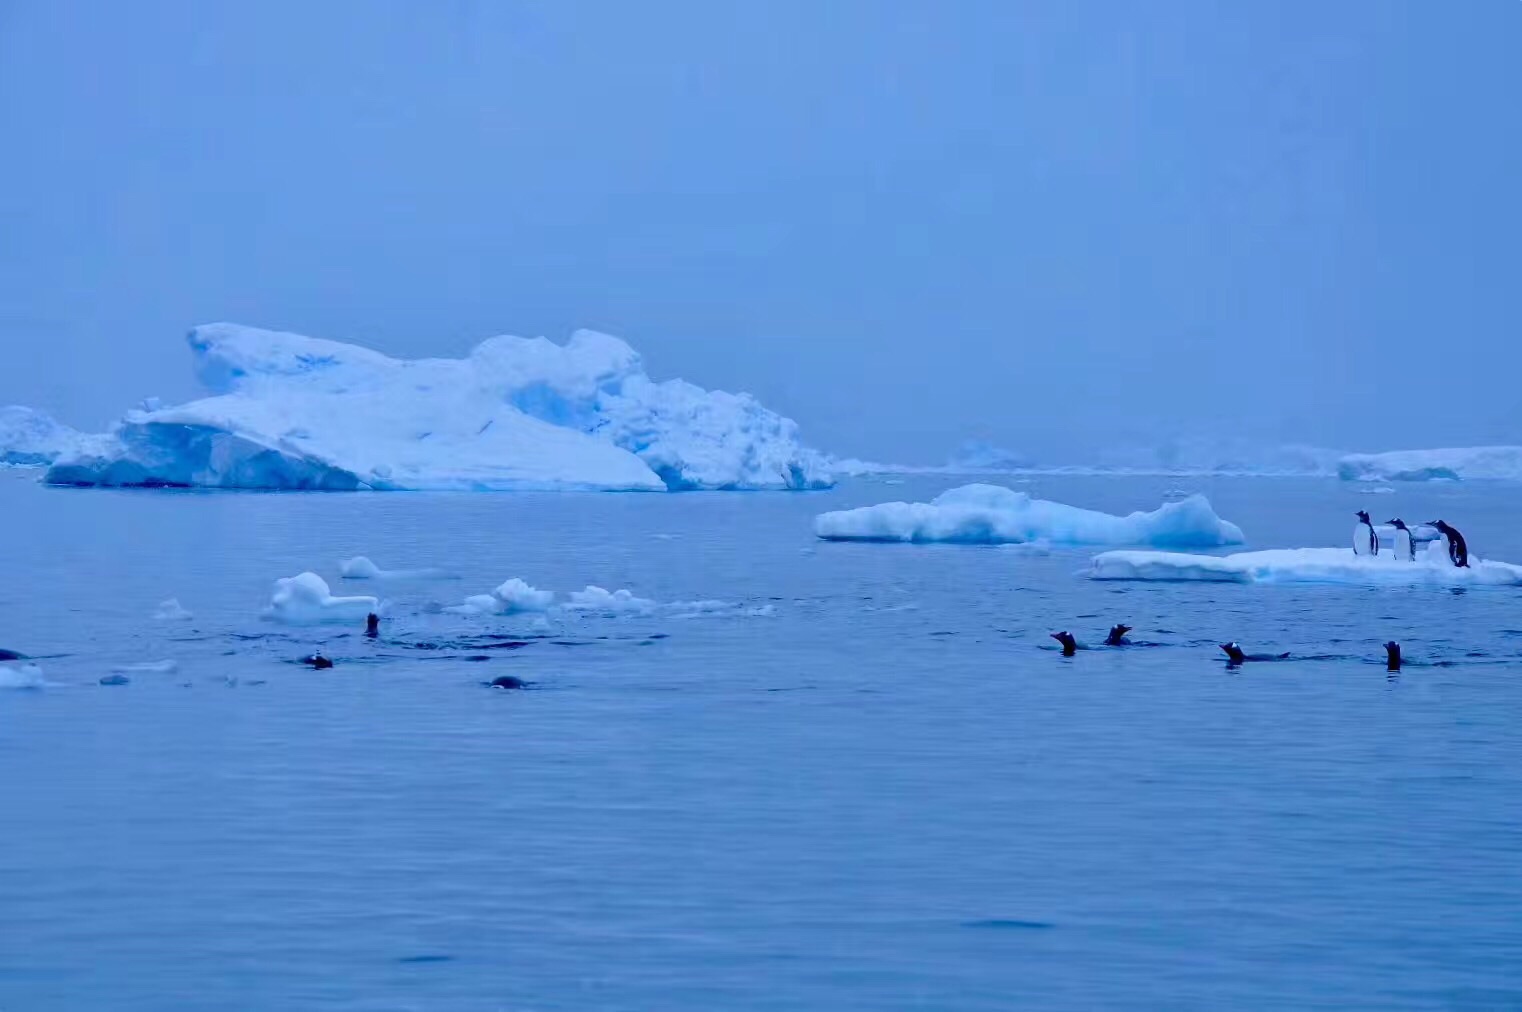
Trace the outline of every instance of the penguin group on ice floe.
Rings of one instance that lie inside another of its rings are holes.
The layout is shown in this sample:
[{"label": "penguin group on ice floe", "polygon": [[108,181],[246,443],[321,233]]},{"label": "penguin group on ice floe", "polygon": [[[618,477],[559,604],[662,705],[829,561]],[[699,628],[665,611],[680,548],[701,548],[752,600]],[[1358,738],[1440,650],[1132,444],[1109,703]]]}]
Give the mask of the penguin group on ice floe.
[{"label": "penguin group on ice floe", "polygon": [[[1360,510],[1356,513],[1357,521],[1353,536],[1353,550],[1357,556],[1379,556],[1381,545],[1379,533],[1371,521],[1368,512]],[[1467,545],[1461,533],[1443,520],[1435,520],[1419,526],[1430,527],[1446,540],[1450,560],[1456,568],[1469,568]],[[1416,560],[1415,539],[1412,531],[1402,519],[1396,518],[1386,521],[1386,526],[1394,528],[1393,549],[1396,558],[1411,561]]]}]

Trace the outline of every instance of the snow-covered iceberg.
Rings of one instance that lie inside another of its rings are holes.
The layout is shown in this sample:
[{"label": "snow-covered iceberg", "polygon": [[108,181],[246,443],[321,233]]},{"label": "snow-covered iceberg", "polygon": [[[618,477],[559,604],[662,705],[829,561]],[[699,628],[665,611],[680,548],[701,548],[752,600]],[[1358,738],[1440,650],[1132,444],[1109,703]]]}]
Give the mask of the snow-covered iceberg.
[{"label": "snow-covered iceberg", "polygon": [[943,542],[969,544],[1002,544],[1040,541],[1069,545],[1149,545],[1161,547],[1212,547],[1243,542],[1241,528],[1218,517],[1205,497],[1197,494],[1150,511],[1118,516],[1031,497],[1028,493],[988,484],[971,484],[947,491],[928,503],[893,502],[818,515],[814,532],[822,539],[888,542]]},{"label": "snow-covered iceberg", "polygon": [[77,452],[89,443],[91,437],[56,421],[45,413],[18,405],[0,406],[0,465],[25,466],[44,466],[50,464],[60,456]]},{"label": "snow-covered iceberg", "polygon": [[822,455],[799,444],[796,424],[762,406],[748,395],[706,390],[679,380],[656,383],[645,374],[639,355],[621,339],[580,330],[563,346],[541,339],[499,337],[486,340],[463,359],[398,360],[359,346],[223,323],[197,327],[188,335],[198,378],[212,396],[175,407],[150,406],[128,413],[109,440],[60,457],[46,476],[51,484],[320,489],[592,490],[791,489],[826,487],[832,482]]},{"label": "snow-covered iceberg", "polygon": [[450,609],[456,613],[474,615],[508,615],[547,611],[554,602],[554,592],[538,590],[519,578],[512,578],[504,582],[488,594],[474,595],[468,598],[460,605]]},{"label": "snow-covered iceberg", "polygon": [[1490,446],[1482,447],[1395,451],[1380,453],[1345,455],[1338,460],[1337,473],[1344,480],[1371,481],[1416,481],[1478,479],[1522,480],[1522,446]]},{"label": "snow-covered iceberg", "polygon": [[1087,576],[1097,580],[1185,581],[1253,583],[1302,583],[1454,587],[1477,586],[1522,586],[1522,566],[1470,557],[1468,568],[1456,568],[1448,558],[1446,542],[1438,540],[1419,553],[1413,562],[1386,551],[1377,556],[1355,555],[1351,548],[1305,548],[1269,550],[1217,556],[1151,551],[1110,551],[1094,557]]}]

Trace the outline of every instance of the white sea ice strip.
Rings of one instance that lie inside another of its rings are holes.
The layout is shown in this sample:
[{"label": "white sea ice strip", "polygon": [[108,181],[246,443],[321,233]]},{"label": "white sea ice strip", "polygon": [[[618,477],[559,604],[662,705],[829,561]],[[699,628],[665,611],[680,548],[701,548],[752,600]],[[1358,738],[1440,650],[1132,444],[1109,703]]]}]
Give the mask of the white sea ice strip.
[{"label": "white sea ice strip", "polygon": [[112,672],[122,674],[171,674],[176,672],[179,667],[178,662],[172,659],[153,662],[141,662],[112,666]]},{"label": "white sea ice strip", "polygon": [[1306,548],[1269,550],[1217,556],[1151,551],[1113,551],[1100,554],[1092,560],[1088,576],[1097,580],[1191,581],[1251,583],[1299,583],[1404,586],[1463,587],[1470,586],[1522,586],[1522,566],[1470,556],[1468,568],[1454,567],[1448,557],[1445,541],[1433,542],[1412,561],[1386,551],[1377,556],[1358,556],[1349,548]]},{"label": "white sea ice strip", "polygon": [[332,623],[352,624],[362,626],[368,614],[378,611],[379,604],[377,598],[369,596],[333,597],[327,583],[315,573],[303,572],[297,576],[276,581],[270,603],[264,613],[265,617],[285,624],[305,626]]},{"label": "white sea ice strip", "polygon": [[178,599],[173,598],[160,602],[152,617],[157,621],[185,621],[193,618],[193,614],[182,606]]},{"label": "white sea ice strip", "polygon": [[19,466],[43,466],[51,463],[61,455],[75,452],[88,443],[92,438],[68,426],[59,423],[46,414],[27,407],[13,405],[0,407],[0,464]]},{"label": "white sea ice strip", "polygon": [[513,578],[504,582],[488,594],[470,596],[460,605],[448,610],[461,614],[482,615],[486,614],[503,615],[543,612],[552,606],[555,596],[553,592],[538,590],[519,578]]},{"label": "white sea ice strip", "polygon": [[542,339],[500,337],[486,340],[463,359],[398,360],[359,346],[227,324],[197,327],[189,337],[197,375],[213,396],[184,405],[128,413],[108,444],[60,458],[46,479],[56,484],[232,487],[237,488],[496,490],[652,490],[698,488],[809,488],[831,483],[822,456],[799,445],[795,423],[763,408],[747,395],[707,391],[680,381],[654,383],[644,374],[638,353],[616,337],[579,330],[563,347]]},{"label": "white sea ice strip", "polygon": [[648,614],[656,609],[655,602],[634,596],[628,589],[622,589],[612,592],[598,586],[590,585],[582,591],[570,592],[565,610],[614,615],[639,615]]},{"label": "white sea ice strip", "polygon": [[1350,454],[1339,458],[1337,472],[1343,480],[1376,481],[1416,481],[1478,479],[1522,480],[1522,446],[1489,446],[1481,447],[1397,451],[1369,454]]},{"label": "white sea ice strip", "polygon": [[967,544],[996,544],[1038,542],[1067,545],[1150,545],[1162,547],[1212,547],[1243,542],[1242,530],[1217,516],[1205,497],[1197,495],[1164,504],[1154,511],[1118,516],[1030,497],[1027,493],[989,484],[973,484],[947,491],[929,503],[894,502],[818,515],[814,531],[822,539],[891,542],[945,542]]},{"label": "white sea ice strip", "polygon": [[383,570],[367,557],[360,556],[339,562],[340,577],[349,580],[395,580],[418,579],[441,579],[452,578],[448,572],[442,569],[431,567],[407,570]]}]

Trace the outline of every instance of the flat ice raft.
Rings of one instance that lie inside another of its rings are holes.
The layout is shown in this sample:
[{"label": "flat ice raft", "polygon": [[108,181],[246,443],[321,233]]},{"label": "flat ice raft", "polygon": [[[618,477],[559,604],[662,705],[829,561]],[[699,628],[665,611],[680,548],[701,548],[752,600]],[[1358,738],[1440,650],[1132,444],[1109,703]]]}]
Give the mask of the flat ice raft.
[{"label": "flat ice raft", "polygon": [[1348,548],[1304,548],[1268,550],[1217,556],[1151,551],[1110,551],[1093,558],[1088,577],[1100,580],[1187,581],[1255,583],[1307,583],[1394,586],[1462,587],[1467,586],[1522,586],[1522,566],[1470,557],[1468,568],[1457,568],[1450,562],[1445,541],[1434,542],[1413,561],[1385,551],[1378,556],[1357,556]]},{"label": "flat ice raft", "polygon": [[967,544],[1013,544],[1039,541],[1069,545],[1149,545],[1161,547],[1213,547],[1243,542],[1242,529],[1220,518],[1203,495],[1194,495],[1151,511],[1119,516],[1030,497],[1027,493],[989,484],[971,484],[947,491],[928,503],[893,502],[818,515],[814,532],[822,539],[879,542],[937,542]]},{"label": "flat ice raft", "polygon": [[563,346],[541,339],[492,337],[462,359],[397,360],[360,346],[228,324],[214,324],[193,329],[189,341],[198,377],[212,396],[171,408],[154,404],[128,414],[112,433],[57,459],[45,479],[54,485],[352,490],[641,490],[815,488],[833,483],[821,455],[799,444],[796,425],[743,394],[709,391],[681,381],[654,382],[645,374],[640,357],[627,343],[607,335],[580,330]]}]

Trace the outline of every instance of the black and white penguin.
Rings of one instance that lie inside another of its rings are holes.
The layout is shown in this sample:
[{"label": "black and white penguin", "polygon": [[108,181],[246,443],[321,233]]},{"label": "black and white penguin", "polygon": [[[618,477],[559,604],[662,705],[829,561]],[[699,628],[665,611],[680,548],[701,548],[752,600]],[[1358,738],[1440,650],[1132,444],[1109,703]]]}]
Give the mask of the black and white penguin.
[{"label": "black and white penguin", "polygon": [[1442,520],[1429,522],[1428,526],[1432,527],[1446,538],[1450,559],[1455,566],[1461,568],[1469,568],[1467,546],[1462,534]]},{"label": "black and white penguin", "polygon": [[1402,662],[1401,651],[1400,645],[1394,641],[1390,641],[1383,645],[1387,653],[1387,671],[1396,672],[1400,671]]},{"label": "black and white penguin", "polygon": [[1246,654],[1238,644],[1234,641],[1221,645],[1221,649],[1227,656],[1229,666],[1235,666],[1247,662],[1275,661],[1289,658],[1291,653],[1287,652],[1276,654]]},{"label": "black and white penguin", "polygon": [[331,669],[334,665],[333,661],[325,657],[319,652],[314,652],[313,654],[305,656],[300,659],[299,663],[306,665],[318,670]]},{"label": "black and white penguin", "polygon": [[1109,632],[1104,642],[1106,646],[1116,647],[1129,645],[1130,641],[1127,638],[1127,634],[1134,628],[1123,624],[1116,624]]},{"label": "black and white penguin", "polygon": [[1403,520],[1396,518],[1386,522],[1395,528],[1394,545],[1394,553],[1396,558],[1406,558],[1410,561],[1415,561],[1415,546],[1410,530]]},{"label": "black and white penguin", "polygon": [[377,638],[379,634],[379,616],[374,613],[367,614],[365,636],[369,638]]},{"label": "black and white penguin", "polygon": [[1070,632],[1064,631],[1050,634],[1050,637],[1059,642],[1062,648],[1062,656],[1067,657],[1074,656],[1078,649],[1087,649],[1087,647],[1079,644]]},{"label": "black and white penguin", "polygon": [[505,689],[525,689],[528,683],[523,680],[511,675],[501,675],[494,678],[488,683],[484,683],[490,687]]},{"label": "black and white penguin", "polygon": [[1367,512],[1361,510],[1356,513],[1358,520],[1353,537],[1353,546],[1356,555],[1377,556],[1379,551],[1379,539]]}]

